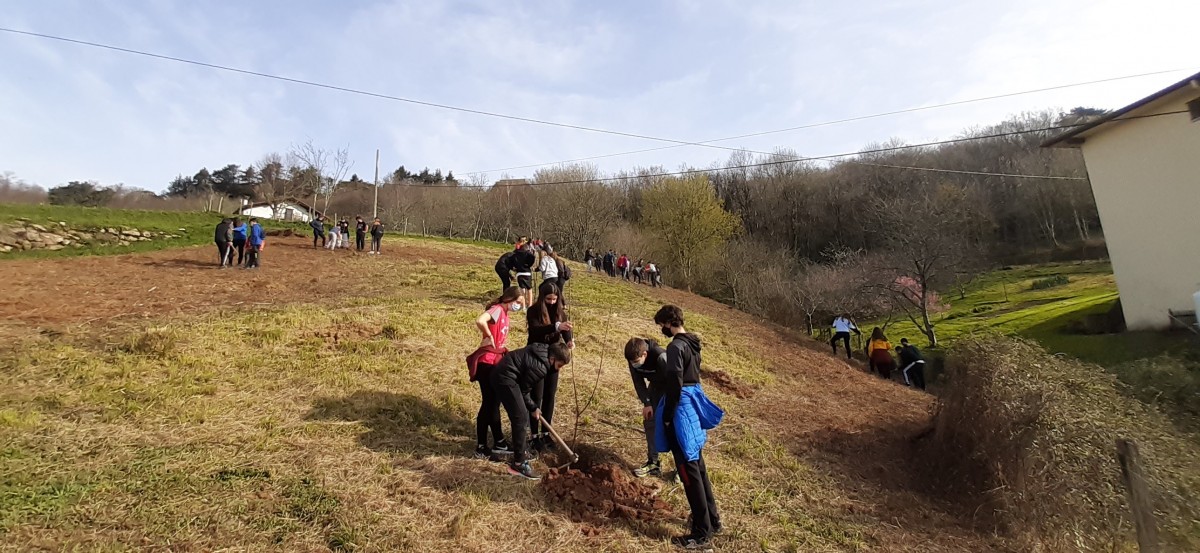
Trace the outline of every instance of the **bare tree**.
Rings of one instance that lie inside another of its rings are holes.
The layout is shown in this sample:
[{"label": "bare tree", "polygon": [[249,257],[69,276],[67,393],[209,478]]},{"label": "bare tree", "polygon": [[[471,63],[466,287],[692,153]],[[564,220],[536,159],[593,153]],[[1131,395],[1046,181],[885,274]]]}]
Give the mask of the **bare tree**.
[{"label": "bare tree", "polygon": [[290,157],[297,161],[302,168],[311,170],[304,172],[305,186],[310,188],[313,196],[312,209],[316,209],[319,197],[324,196],[324,203],[323,210],[327,210],[331,197],[352,167],[352,163],[349,159],[348,147],[332,151],[316,146],[310,138],[305,143],[298,145],[293,145],[290,152]]},{"label": "bare tree", "polygon": [[271,153],[264,156],[255,165],[260,179],[257,189],[258,197],[272,207],[273,218],[281,218],[280,210],[283,203],[287,201],[296,199],[306,191],[302,178],[297,178],[296,172],[285,166],[284,157],[277,153]]}]

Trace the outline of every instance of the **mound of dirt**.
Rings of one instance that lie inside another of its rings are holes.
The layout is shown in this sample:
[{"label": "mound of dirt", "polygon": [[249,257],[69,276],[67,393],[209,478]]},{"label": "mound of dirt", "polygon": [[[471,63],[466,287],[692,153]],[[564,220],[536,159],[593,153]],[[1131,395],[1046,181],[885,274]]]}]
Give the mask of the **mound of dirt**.
[{"label": "mound of dirt", "polygon": [[560,503],[572,519],[578,522],[598,524],[613,520],[634,520],[650,522],[663,522],[675,518],[670,506],[657,497],[657,490],[632,478],[624,467],[608,463],[577,469],[551,469],[542,482],[542,487],[551,500]]},{"label": "mound of dirt", "polygon": [[712,371],[704,370],[701,375],[704,380],[713,384],[723,391],[742,399],[751,398],[754,394],[754,390],[748,386],[735,381],[729,374],[722,371]]}]

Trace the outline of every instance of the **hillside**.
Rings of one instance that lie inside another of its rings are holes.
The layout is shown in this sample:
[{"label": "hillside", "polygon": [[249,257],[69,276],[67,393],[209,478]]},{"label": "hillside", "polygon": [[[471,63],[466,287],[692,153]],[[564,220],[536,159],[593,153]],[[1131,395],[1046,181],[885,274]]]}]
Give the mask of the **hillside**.
[{"label": "hillside", "polygon": [[[667,551],[666,537],[680,530],[686,503],[678,486],[661,481],[601,482],[589,499],[597,506],[622,494],[656,493],[671,509],[646,521],[594,516],[598,508],[546,493],[572,484],[571,475],[539,485],[513,480],[497,464],[470,459],[478,391],[468,380],[461,360],[479,341],[470,321],[498,287],[491,266],[500,248],[443,241],[387,237],[382,257],[309,249],[302,237],[272,239],[259,272],[212,269],[208,246],[107,257],[0,261],[0,278],[10,290],[0,301],[0,437],[6,445],[0,453],[0,551],[79,549],[449,551]],[[704,336],[707,390],[730,414],[712,437],[706,456],[727,529],[715,544],[724,551],[1005,551],[1007,544],[971,528],[969,517],[926,495],[907,460],[911,439],[928,428],[931,398],[859,372],[826,354],[824,348],[713,302],[670,289],[654,290],[587,274],[580,266],[566,293],[578,328],[576,362],[563,370],[557,427],[575,437],[575,407],[596,398],[578,419],[577,439],[587,461],[637,465],[643,448],[638,411],[621,352],[631,334],[654,336],[653,311],[668,301],[685,307],[689,329]],[[514,324],[513,343],[524,343],[524,329]]]}]

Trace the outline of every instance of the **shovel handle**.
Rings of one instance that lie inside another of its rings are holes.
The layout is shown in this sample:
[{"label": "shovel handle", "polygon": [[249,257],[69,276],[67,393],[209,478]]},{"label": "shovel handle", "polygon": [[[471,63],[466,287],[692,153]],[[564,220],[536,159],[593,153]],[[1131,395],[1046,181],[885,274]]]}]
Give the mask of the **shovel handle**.
[{"label": "shovel handle", "polygon": [[575,460],[579,459],[578,455],[574,453],[571,449],[559,435],[555,429],[547,422],[543,419],[540,423],[544,426],[554,442],[566,452],[568,456]]}]

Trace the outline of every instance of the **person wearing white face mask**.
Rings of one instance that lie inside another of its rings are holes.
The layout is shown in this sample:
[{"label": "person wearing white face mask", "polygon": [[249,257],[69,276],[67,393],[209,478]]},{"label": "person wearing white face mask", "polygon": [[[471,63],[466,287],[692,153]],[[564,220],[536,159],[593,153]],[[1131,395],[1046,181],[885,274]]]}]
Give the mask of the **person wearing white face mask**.
[{"label": "person wearing white face mask", "polygon": [[[504,438],[500,418],[500,400],[492,381],[492,374],[507,352],[506,344],[510,323],[509,313],[520,311],[522,304],[521,291],[514,286],[505,289],[501,296],[489,304],[475,322],[482,335],[481,345],[467,359],[470,380],[478,382],[481,394],[481,404],[476,420],[477,446],[474,454],[476,458],[485,459],[512,451]],[[492,447],[488,446],[488,430],[492,433]]]}]

